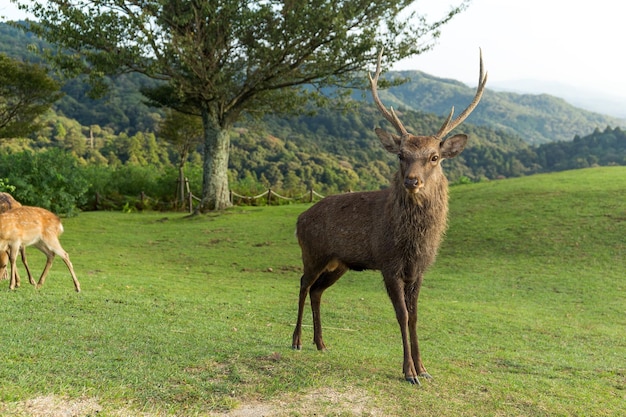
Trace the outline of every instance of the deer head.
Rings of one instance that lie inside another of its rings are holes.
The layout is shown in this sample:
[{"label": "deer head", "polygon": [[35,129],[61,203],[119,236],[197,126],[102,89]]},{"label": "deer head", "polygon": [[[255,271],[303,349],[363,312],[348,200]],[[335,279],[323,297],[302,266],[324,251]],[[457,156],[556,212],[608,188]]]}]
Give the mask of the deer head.
[{"label": "deer head", "polygon": [[487,75],[483,69],[482,52],[480,56],[480,66],[479,81],[476,93],[470,105],[457,117],[453,121],[454,107],[437,133],[431,136],[417,136],[408,132],[392,108],[388,109],[382,104],[377,91],[377,84],[381,71],[382,49],[378,57],[376,72],[374,76],[369,75],[373,99],[384,118],[392,124],[396,130],[398,134],[391,134],[380,128],[375,129],[376,133],[386,150],[399,156],[400,168],[399,173],[406,191],[411,194],[419,193],[429,183],[429,179],[433,174],[438,175],[442,174],[440,164],[442,160],[455,157],[465,148],[468,137],[461,134],[453,136],[444,140],[445,136],[464,121],[471,113],[480,101],[487,81]]}]

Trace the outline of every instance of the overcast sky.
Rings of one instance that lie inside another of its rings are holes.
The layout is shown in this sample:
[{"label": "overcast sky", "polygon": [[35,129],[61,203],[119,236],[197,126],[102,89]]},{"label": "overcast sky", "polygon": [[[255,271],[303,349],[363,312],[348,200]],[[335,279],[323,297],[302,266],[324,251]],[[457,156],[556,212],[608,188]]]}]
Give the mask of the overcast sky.
[{"label": "overcast sky", "polygon": [[[496,85],[513,80],[527,80],[554,81],[570,85],[580,89],[626,97],[626,50],[623,45],[626,40],[626,0],[599,0],[587,1],[565,0],[473,0],[468,9],[455,17],[446,25],[441,28],[441,36],[433,50],[395,65],[394,70],[420,70],[436,76],[459,80],[471,85],[476,85],[478,76],[478,49],[482,47],[485,66],[489,73],[489,84]],[[418,0],[415,4],[419,11],[427,14],[431,20],[440,19],[454,5],[459,4],[462,0]],[[8,0],[0,0],[0,15],[15,19],[23,17]]]},{"label": "overcast sky", "polygon": [[[626,0],[597,0],[587,1],[565,0],[473,0],[467,10],[456,16],[446,25],[441,28],[441,36],[433,50],[395,65],[396,70],[418,69],[436,76],[455,79],[476,86],[478,75],[478,49],[482,47],[484,63],[489,74],[490,83],[495,84],[511,80],[528,79],[560,82],[585,90],[612,94],[626,97]],[[432,21],[445,15],[452,5],[459,4],[461,0],[418,0],[415,7],[426,12]]]}]

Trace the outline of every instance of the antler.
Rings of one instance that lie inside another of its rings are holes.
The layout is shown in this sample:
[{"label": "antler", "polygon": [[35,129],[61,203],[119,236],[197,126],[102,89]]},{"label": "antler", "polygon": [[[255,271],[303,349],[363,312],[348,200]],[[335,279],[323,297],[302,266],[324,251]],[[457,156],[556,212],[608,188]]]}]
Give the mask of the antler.
[{"label": "antler", "polygon": [[465,120],[471,113],[478,104],[482,96],[487,80],[487,75],[484,71],[482,56],[482,50],[480,50],[480,67],[479,80],[477,90],[473,100],[467,108],[455,119],[451,122],[454,112],[454,107],[452,107],[450,114],[438,132],[434,137],[441,139]]},{"label": "antler", "polygon": [[376,72],[373,79],[371,73],[368,72],[368,74],[371,86],[373,99],[378,108],[381,112],[385,119],[389,121],[395,128],[401,136],[406,136],[410,135],[399,119],[392,108],[388,111],[381,101],[378,95],[377,90],[377,84],[381,71],[381,64],[383,52],[382,48],[378,56]]}]

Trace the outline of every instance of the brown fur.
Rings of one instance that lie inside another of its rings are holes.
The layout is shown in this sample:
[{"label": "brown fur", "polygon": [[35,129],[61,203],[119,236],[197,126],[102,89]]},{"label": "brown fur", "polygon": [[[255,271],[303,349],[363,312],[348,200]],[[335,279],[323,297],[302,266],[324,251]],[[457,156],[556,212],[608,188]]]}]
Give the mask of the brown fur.
[{"label": "brown fur", "polygon": [[16,261],[17,251],[22,247],[33,245],[46,255],[47,261],[37,285],[39,289],[43,284],[56,254],[61,257],[68,268],[72,277],[76,291],[80,292],[80,285],[77,279],[68,255],[61,246],[58,238],[63,231],[63,227],[58,217],[47,210],[36,207],[21,206],[0,214],[0,253],[8,251],[11,264],[11,274],[10,289],[14,289],[16,285]]}]

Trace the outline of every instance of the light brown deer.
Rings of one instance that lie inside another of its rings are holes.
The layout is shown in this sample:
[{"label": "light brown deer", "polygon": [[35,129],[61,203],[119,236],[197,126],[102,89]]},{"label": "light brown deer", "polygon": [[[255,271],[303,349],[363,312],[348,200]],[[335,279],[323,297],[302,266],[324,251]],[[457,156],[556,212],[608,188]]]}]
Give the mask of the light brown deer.
[{"label": "light brown deer", "polygon": [[[0,213],[3,213],[14,208],[23,206],[9,194],[4,192],[0,192]],[[0,252],[0,280],[7,279],[7,266],[9,257],[7,251]],[[20,249],[21,258],[26,270],[31,285],[36,285],[31,273],[26,258],[25,249],[22,245]],[[16,286],[20,287],[20,278],[18,273],[16,270]]]},{"label": "light brown deer", "polygon": [[386,150],[399,156],[399,168],[388,189],[371,192],[358,192],[326,197],[298,217],[296,234],[302,251],[303,273],[301,278],[297,321],[292,340],[292,347],[299,350],[302,346],[301,335],[303,314],[306,298],[309,293],[313,318],[314,342],[319,350],[325,350],[320,314],[320,304],[323,291],[332,285],[348,270],[380,270],[400,327],[404,352],[403,371],[406,380],[414,384],[420,384],[418,377],[430,378],[424,365],[419,351],[417,329],[417,300],[425,271],[434,261],[444,232],[447,226],[448,200],[447,182],[441,167],[441,160],[455,157],[463,150],[468,139],[466,135],[456,135],[444,140],[445,136],[467,118],[480,101],[487,80],[481,56],[479,81],[475,97],[466,110],[453,120],[454,108],[439,131],[434,136],[417,136],[409,133],[393,110],[388,111],[378,96],[377,85],[381,70],[382,51],[379,56],[375,76],[369,76],[374,101],[381,113],[394,127],[398,134],[391,134],[377,127],[376,133]]},{"label": "light brown deer", "polygon": [[8,251],[11,265],[11,276],[9,289],[13,290],[16,286],[16,264],[17,252],[22,247],[33,245],[46,255],[47,261],[41,276],[37,284],[37,288],[43,286],[47,274],[52,264],[55,255],[60,255],[68,268],[73,280],[76,292],[80,292],[80,285],[77,279],[68,255],[62,247],[59,241],[59,236],[63,231],[63,227],[59,218],[54,214],[42,208],[35,207],[21,206],[0,214],[0,253]]}]

